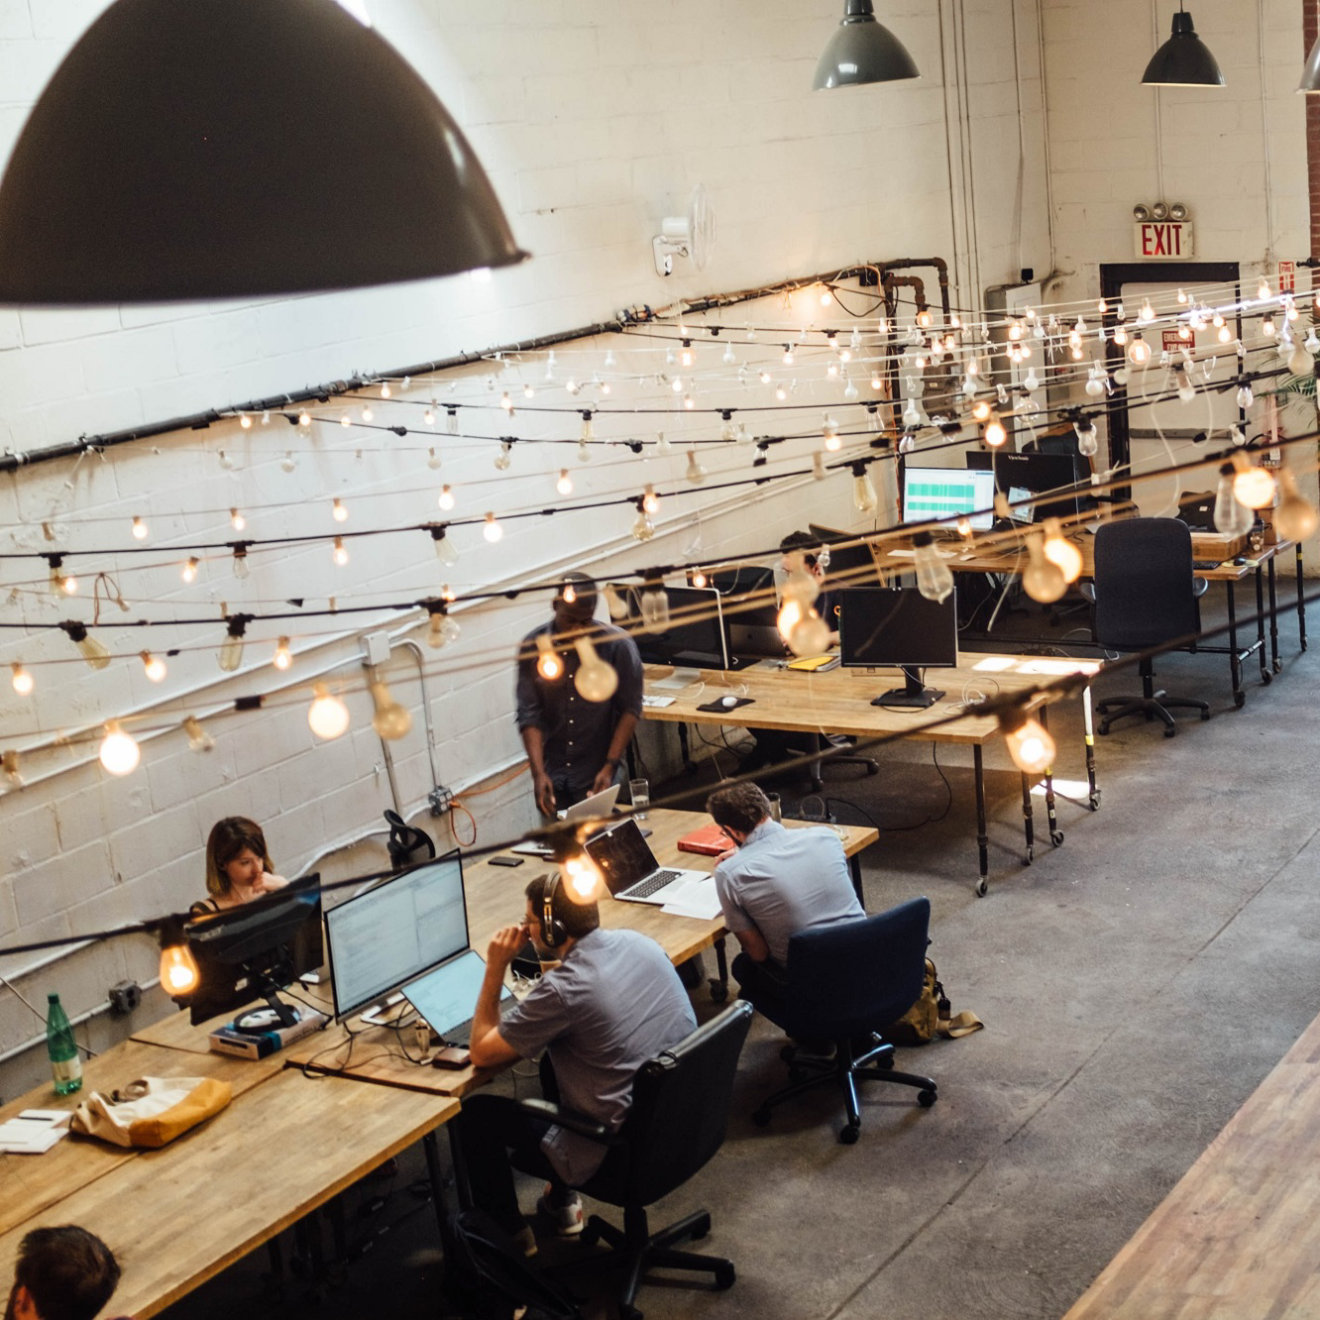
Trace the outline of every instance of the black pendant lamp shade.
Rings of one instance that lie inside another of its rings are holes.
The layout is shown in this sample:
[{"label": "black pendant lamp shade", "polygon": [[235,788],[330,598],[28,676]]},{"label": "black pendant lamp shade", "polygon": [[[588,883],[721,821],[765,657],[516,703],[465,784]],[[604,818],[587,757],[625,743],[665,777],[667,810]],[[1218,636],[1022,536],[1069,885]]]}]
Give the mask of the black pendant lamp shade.
[{"label": "black pendant lamp shade", "polygon": [[1225,86],[1225,79],[1215,58],[1194,31],[1192,16],[1181,10],[1173,15],[1172,35],[1154,54],[1148,64],[1142,79],[1142,85],[1183,86]]},{"label": "black pendant lamp shade", "polygon": [[920,77],[920,73],[908,51],[896,37],[875,19],[872,0],[845,0],[845,17],[830,39],[817,65],[813,82],[815,90]]},{"label": "black pendant lamp shade", "polygon": [[35,304],[87,304],[260,296],[376,285],[511,264],[523,259],[486,174],[459,128],[421,78],[387,42],[330,0],[117,0],[87,31],[54,74],[22,131],[0,188],[0,302]]}]

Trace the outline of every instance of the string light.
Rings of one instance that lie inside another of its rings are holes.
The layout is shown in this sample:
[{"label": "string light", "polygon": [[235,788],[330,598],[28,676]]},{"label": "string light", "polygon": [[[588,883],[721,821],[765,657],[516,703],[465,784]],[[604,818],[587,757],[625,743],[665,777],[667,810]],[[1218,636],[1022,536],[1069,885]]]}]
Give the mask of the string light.
[{"label": "string light", "polygon": [[661,577],[648,575],[639,594],[639,607],[643,629],[653,634],[659,634],[668,630],[670,626],[669,599]]},{"label": "string light", "polygon": [[249,616],[239,614],[230,617],[227,624],[227,635],[218,653],[218,663],[221,670],[227,672],[234,672],[239,668],[243,655],[245,631]]},{"label": "string light", "polygon": [[483,536],[488,543],[496,543],[503,537],[503,528],[497,520],[494,511],[488,511],[485,515],[483,529]]},{"label": "string light", "polygon": [[428,529],[433,539],[435,551],[438,559],[448,567],[452,567],[458,563],[459,555],[452,541],[448,536],[446,526],[433,526]]},{"label": "string light", "polygon": [[245,530],[247,526],[246,519],[237,507],[231,507],[230,512],[230,523],[234,531],[241,532]]},{"label": "string light", "polygon": [[361,410],[361,415],[363,423],[371,423],[374,419],[374,413],[369,404],[364,404]]},{"label": "string light", "polygon": [[144,650],[139,653],[142,661],[146,678],[153,683],[158,683],[164,680],[167,674],[167,666],[161,658],[152,655],[149,651]]},{"label": "string light", "polygon": [[232,569],[234,577],[240,579],[246,579],[249,575],[249,566],[247,556],[248,548],[246,543],[241,542],[234,544],[232,558]]},{"label": "string light", "polygon": [[590,638],[582,637],[574,645],[581,662],[573,680],[576,691],[583,699],[596,703],[602,703],[611,699],[618,687],[618,674],[610,664],[599,657]]},{"label": "string light", "polygon": [[98,670],[105,669],[110,664],[111,656],[106,647],[95,638],[91,637],[82,623],[74,621],[66,621],[59,625],[69,638],[77,647],[90,667]]},{"label": "string light", "polygon": [[501,395],[500,405],[507,414],[513,415],[514,411],[514,404],[509,393],[506,389]]},{"label": "string light", "polygon": [[997,415],[992,415],[985,425],[982,437],[986,445],[992,448],[996,448],[1003,445],[1007,439],[1007,432],[1002,422]]},{"label": "string light", "polygon": [[437,501],[438,507],[443,511],[452,511],[456,503],[456,498],[450,485],[444,484],[440,492]]},{"label": "string light", "polygon": [[107,772],[118,777],[126,776],[136,769],[140,762],[141,753],[138,743],[120,727],[118,721],[110,720],[104,725],[105,735],[100,745],[99,760]]},{"label": "string light", "polygon": [[830,452],[837,452],[842,446],[842,441],[838,434],[837,422],[827,413],[822,422],[822,435],[824,448]]},{"label": "string light", "polygon": [[181,566],[181,577],[184,583],[189,584],[195,582],[198,575],[199,560],[195,557],[191,557]]},{"label": "string light", "polygon": [[279,636],[272,660],[273,667],[282,672],[287,671],[292,667],[293,658],[290,646],[290,638],[286,636]]},{"label": "string light", "polygon": [[190,996],[198,987],[201,980],[200,971],[185,938],[182,921],[177,916],[162,921],[157,932],[161,950],[159,965],[160,986],[172,997]]},{"label": "string light", "polygon": [[859,462],[852,465],[854,496],[854,504],[859,513],[873,514],[878,506],[878,496],[870,476],[868,466],[864,463]]},{"label": "string light", "polygon": [[916,533],[913,538],[913,558],[918,590],[923,597],[934,602],[942,602],[955,589],[951,570],[935,547],[932,533],[924,530]]},{"label": "string light", "polygon": [[13,662],[11,666],[12,673],[11,682],[14,692],[20,696],[29,696],[33,691],[36,684],[32,675],[20,662]]},{"label": "string light", "polygon": [[15,790],[25,785],[19,766],[19,754],[16,750],[10,749],[0,754],[0,775],[7,790]]},{"label": "string light", "polygon": [[1278,473],[1281,498],[1274,515],[1274,522],[1279,535],[1285,539],[1300,543],[1315,533],[1320,523],[1320,515],[1310,501],[1301,494],[1292,471],[1285,466]]},{"label": "string light", "polygon": [[542,678],[549,682],[557,681],[565,671],[563,661],[554,648],[549,635],[540,634],[535,638],[538,652],[537,671]]},{"label": "string light", "polygon": [[250,430],[252,426],[252,418],[245,412],[241,412],[239,416],[239,423],[241,428],[245,430]]},{"label": "string light", "polygon": [[331,693],[326,685],[318,682],[313,687],[314,698],[308,710],[308,724],[314,735],[324,741],[332,740],[341,736],[349,728],[350,718],[348,708],[342,700]]},{"label": "string light", "polygon": [[645,487],[641,501],[641,507],[647,514],[653,515],[659,511],[660,502],[652,484],[648,483]]},{"label": "string light", "polygon": [[703,466],[698,461],[695,450],[687,450],[688,463],[685,473],[685,478],[691,485],[701,485],[706,479],[707,473]]},{"label": "string light", "polygon": [[457,640],[461,633],[461,627],[448,613],[445,602],[432,600],[426,603],[429,615],[427,645],[433,649],[441,649]]},{"label": "string light", "polygon": [[436,416],[434,409],[434,400],[423,412],[423,420],[424,424],[430,427],[434,427]]},{"label": "string light", "polygon": [[1027,537],[1028,564],[1022,575],[1022,587],[1031,598],[1042,604],[1050,604],[1060,599],[1067,591],[1067,582],[1060,566],[1045,555],[1042,536],[1037,531]]},{"label": "string light", "polygon": [[1045,556],[1059,568],[1068,584],[1074,582],[1080,577],[1083,567],[1083,556],[1075,544],[1063,536],[1060,520],[1056,518],[1048,518],[1044,524],[1045,543],[1043,548]]},{"label": "string light", "polygon": [[403,738],[412,729],[412,714],[394,699],[386,683],[378,680],[371,683],[369,688],[374,707],[372,727],[380,738],[387,741],[393,741]]},{"label": "string light", "polygon": [[213,750],[215,745],[215,740],[203,727],[196,717],[189,715],[183,722],[183,728],[188,740],[190,750],[194,752],[207,752]]},{"label": "string light", "polygon": [[338,566],[345,566],[349,561],[350,556],[348,551],[341,536],[336,536],[333,543],[332,556],[334,563]]},{"label": "string light", "polygon": [[512,442],[506,439],[501,441],[499,450],[493,461],[494,466],[497,470],[504,471],[508,470],[511,465]]},{"label": "string light", "polygon": [[1044,774],[1053,764],[1057,750],[1053,738],[1039,721],[1019,708],[1012,711],[1002,711],[997,718],[1011,758],[1022,772],[1032,775]]},{"label": "string light", "polygon": [[348,517],[348,510],[339,497],[333,498],[332,511],[332,516],[333,520],[339,523],[343,523],[347,521]]},{"label": "string light", "polygon": [[1232,488],[1234,499],[1248,510],[1256,510],[1271,505],[1278,485],[1271,471],[1263,467],[1253,465],[1244,452],[1238,451],[1233,456],[1234,475]]},{"label": "string light", "polygon": [[134,539],[140,541],[146,539],[149,534],[149,530],[143,519],[139,516],[135,515],[132,520],[131,533]]},{"label": "string light", "polygon": [[606,891],[604,880],[597,866],[585,851],[578,849],[560,860],[559,865],[564,884],[577,904],[591,903]]},{"label": "string light", "polygon": [[1152,354],[1151,347],[1144,339],[1140,333],[1135,333],[1132,338],[1127,350],[1127,356],[1134,365],[1143,366],[1150,361]]},{"label": "string light", "polygon": [[280,463],[281,470],[289,474],[295,470],[297,465],[295,457],[292,451],[287,451]]},{"label": "string light", "polygon": [[556,482],[556,490],[558,494],[566,497],[572,495],[575,487],[568,469],[560,469],[558,478]]},{"label": "string light", "polygon": [[631,533],[636,540],[642,543],[654,538],[655,530],[654,524],[639,500],[638,505],[638,515],[631,528]]}]

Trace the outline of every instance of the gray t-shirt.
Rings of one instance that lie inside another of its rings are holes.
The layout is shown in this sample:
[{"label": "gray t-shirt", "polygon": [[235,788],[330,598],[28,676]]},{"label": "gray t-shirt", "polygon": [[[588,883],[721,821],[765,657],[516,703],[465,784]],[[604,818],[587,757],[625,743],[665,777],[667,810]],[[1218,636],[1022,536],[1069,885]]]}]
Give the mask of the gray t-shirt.
[{"label": "gray t-shirt", "polygon": [[768,818],[759,825],[732,857],[720,863],[713,874],[727,929],[735,933],[755,927],[766,941],[771,958],[786,967],[790,937],[802,929],[865,916],[850,880],[845,852],[837,835],[828,828],[789,829]]},{"label": "gray t-shirt", "polygon": [[[683,1040],[697,1026],[694,1012],[677,973],[658,943],[635,931],[598,929],[577,940],[561,964],[544,974],[529,994],[500,1020],[500,1035],[523,1057],[532,1058],[548,1047],[563,1105],[618,1130],[628,1112],[635,1073],[647,1061]],[[606,1152],[601,1144],[554,1126],[542,1141],[542,1149],[568,1185],[580,1185],[598,1168]]]}]

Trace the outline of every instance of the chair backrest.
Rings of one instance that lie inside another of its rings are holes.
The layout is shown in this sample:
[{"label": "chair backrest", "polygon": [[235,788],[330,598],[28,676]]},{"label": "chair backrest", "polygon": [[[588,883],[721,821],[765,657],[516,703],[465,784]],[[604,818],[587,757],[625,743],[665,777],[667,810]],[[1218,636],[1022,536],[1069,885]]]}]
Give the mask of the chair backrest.
[{"label": "chair backrest", "polygon": [[601,1169],[585,1185],[589,1194],[617,1205],[648,1205],[682,1185],[713,1156],[723,1143],[739,1056],[754,1012],[746,1001],[738,1001],[688,1035],[682,1042],[643,1065],[636,1076],[630,1108],[620,1133],[626,1144],[611,1151]]},{"label": "chair backrest", "polygon": [[1095,626],[1096,639],[1104,646],[1138,649],[1199,632],[1199,607],[1194,593],[1191,536],[1186,524],[1174,518],[1132,518],[1105,524],[1096,532],[1094,547]]},{"label": "chair backrest", "polygon": [[795,1038],[842,1038],[878,1029],[902,1016],[917,999],[922,989],[930,909],[929,900],[922,896],[870,917],[807,929],[790,937],[784,1028]]}]

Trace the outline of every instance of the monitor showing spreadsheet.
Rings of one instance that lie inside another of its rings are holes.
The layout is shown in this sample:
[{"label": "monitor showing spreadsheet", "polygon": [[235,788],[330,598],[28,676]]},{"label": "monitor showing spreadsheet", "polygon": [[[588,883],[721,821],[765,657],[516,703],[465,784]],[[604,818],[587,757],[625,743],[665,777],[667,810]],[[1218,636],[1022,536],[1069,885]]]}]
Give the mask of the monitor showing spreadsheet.
[{"label": "monitor showing spreadsheet", "polygon": [[904,471],[903,492],[903,521],[917,523],[967,516],[974,531],[992,530],[994,518],[994,473],[989,471],[918,467],[906,464]]}]

